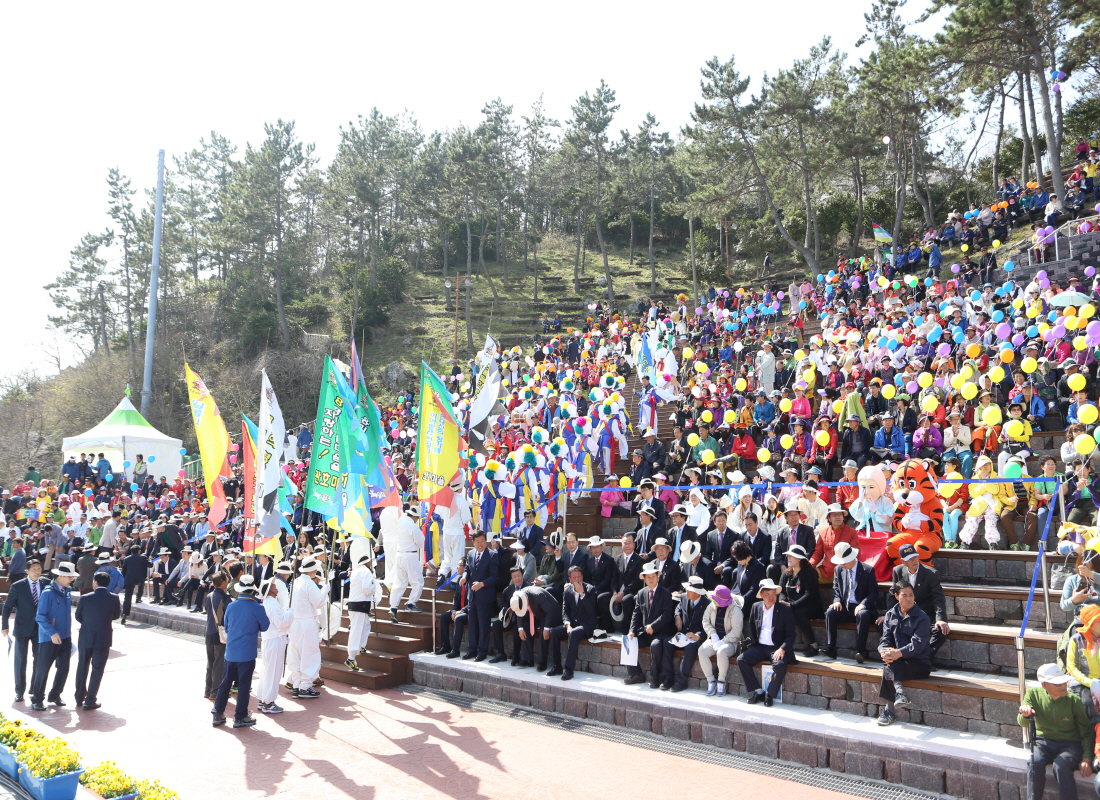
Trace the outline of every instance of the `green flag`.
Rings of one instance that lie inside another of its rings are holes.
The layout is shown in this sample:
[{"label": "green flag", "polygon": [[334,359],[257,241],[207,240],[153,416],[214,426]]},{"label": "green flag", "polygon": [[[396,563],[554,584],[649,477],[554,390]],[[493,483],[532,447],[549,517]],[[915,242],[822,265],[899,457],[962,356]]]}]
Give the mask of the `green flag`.
[{"label": "green flag", "polygon": [[341,377],[331,358],[326,356],[323,372],[315,426],[315,438],[306,488],[305,507],[320,513],[327,519],[336,518],[342,520],[343,512],[359,493],[354,486],[348,492],[348,478],[355,445],[359,437],[358,422],[354,409],[348,406],[340,390]]}]

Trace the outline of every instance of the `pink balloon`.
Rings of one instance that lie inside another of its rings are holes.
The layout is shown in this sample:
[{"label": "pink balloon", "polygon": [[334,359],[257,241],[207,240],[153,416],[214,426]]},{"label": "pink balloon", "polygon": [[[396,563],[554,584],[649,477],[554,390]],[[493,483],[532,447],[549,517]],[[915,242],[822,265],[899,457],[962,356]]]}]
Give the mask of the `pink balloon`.
[{"label": "pink balloon", "polygon": [[179,477],[185,477],[186,473],[186,471],[182,469],[181,468],[178,472]]},{"label": "pink balloon", "polygon": [[229,462],[232,463],[236,463],[237,459],[237,455],[229,455]]}]

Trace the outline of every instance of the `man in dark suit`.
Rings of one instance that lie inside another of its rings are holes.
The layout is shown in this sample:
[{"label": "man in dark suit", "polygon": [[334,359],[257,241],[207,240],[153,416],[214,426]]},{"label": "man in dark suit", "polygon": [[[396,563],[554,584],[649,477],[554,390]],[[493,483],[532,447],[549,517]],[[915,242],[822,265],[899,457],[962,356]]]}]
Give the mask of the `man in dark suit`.
[{"label": "man in dark suit", "polygon": [[539,649],[537,671],[542,672],[547,669],[551,631],[562,624],[562,616],[563,602],[559,601],[550,590],[539,586],[530,586],[513,596],[513,603],[518,595],[522,595],[527,604],[527,612],[520,609],[516,611],[519,622],[519,634],[522,644],[523,656],[520,666],[534,666],[534,654],[535,642],[537,638]]},{"label": "man in dark suit", "polygon": [[643,459],[643,453],[641,449],[635,449],[632,454],[632,462],[629,469],[628,476],[634,486],[639,485],[641,481],[651,478],[651,465]]},{"label": "man in dark suit", "polygon": [[468,613],[469,635],[468,648],[463,660],[474,658],[479,663],[487,658],[491,628],[490,624],[496,602],[495,589],[498,565],[496,552],[487,548],[485,531],[475,531],[472,536],[474,548],[467,556],[467,570],[464,578],[469,590],[469,608]]},{"label": "man in dark suit", "polygon": [[557,562],[558,569],[563,575],[568,576],[568,572],[571,567],[575,565],[580,566],[583,572],[588,558],[588,554],[584,549],[580,547],[575,533],[567,533],[565,545]]},{"label": "man in dark suit", "polygon": [[[738,667],[742,675],[746,690],[750,693],[748,704],[754,704],[763,700],[765,707],[771,707],[781,688],[788,665],[797,662],[794,650],[796,631],[794,618],[789,606],[777,602],[779,587],[769,579],[765,579],[759,586],[761,602],[754,604],[743,633],[750,645],[737,659]],[[771,663],[772,676],[766,694],[755,674],[754,667],[761,663]]]},{"label": "man in dark suit", "polygon": [[607,632],[613,630],[614,622],[610,613],[610,604],[618,579],[616,562],[611,556],[605,553],[602,538],[593,535],[588,542],[589,556],[584,566],[583,581],[591,586],[596,599],[597,617],[598,626]]},{"label": "man in dark suit", "polygon": [[544,529],[536,524],[536,518],[533,510],[527,509],[524,514],[524,526],[516,531],[515,536],[517,540],[524,542],[526,552],[534,556],[536,563],[540,561],[543,555],[545,534]]},{"label": "man in dark suit", "polygon": [[[671,636],[674,632],[674,618],[676,606],[670,591],[659,583],[660,574],[657,564],[651,561],[644,566],[641,573],[645,586],[638,592],[630,626],[629,637],[635,641],[639,647],[651,646],[654,640]],[[639,665],[628,666],[629,676],[623,681],[628,685],[646,682],[644,674]],[[657,689],[660,685],[660,665],[658,660],[653,658],[651,652],[651,673],[650,688]]]},{"label": "man in dark suit", "polygon": [[27,682],[26,673],[28,651],[32,656],[32,677],[37,666],[38,650],[38,626],[35,618],[37,613],[38,601],[49,581],[42,578],[42,563],[37,560],[30,560],[26,566],[26,577],[13,583],[10,588],[3,607],[2,634],[5,639],[9,633],[9,619],[12,611],[15,610],[14,633],[14,655],[13,660],[15,672],[16,701],[21,702],[24,697]]},{"label": "man in dark suit", "polygon": [[[439,628],[439,637],[435,651],[436,655],[446,654],[448,658],[458,658],[461,654],[460,646],[463,632],[466,626],[468,609],[467,601],[468,595],[468,588],[461,578],[465,571],[466,559],[461,557],[458,562],[454,578],[449,586],[453,591],[452,603],[451,608],[441,614],[438,622]],[[454,625],[453,647],[452,645],[451,626]]]},{"label": "man in dark suit", "polygon": [[681,544],[680,559],[681,583],[687,583],[690,578],[698,576],[702,579],[704,591],[709,592],[717,585],[718,580],[714,570],[714,564],[702,556],[702,547],[698,541],[688,541]]},{"label": "man in dark suit", "polygon": [[749,544],[743,541],[739,541],[734,544],[732,557],[723,566],[723,583],[730,587],[734,595],[739,595],[743,600],[742,610],[745,619],[747,619],[752,607],[758,600],[758,587],[766,576],[765,568],[753,554]]},{"label": "man in dark suit", "polygon": [[837,655],[837,629],[841,622],[855,622],[857,627],[855,660],[862,664],[867,656],[866,647],[870,626],[877,613],[877,580],[872,567],[858,560],[859,551],[846,542],[838,542],[831,560],[837,567],[834,572],[833,585],[833,604],[826,610],[825,617],[827,632],[827,642],[822,654],[835,659]]},{"label": "man in dark suit", "polygon": [[793,501],[786,505],[785,510],[786,527],[777,535],[774,550],[774,557],[770,559],[770,563],[767,569],[767,577],[779,585],[783,575],[787,570],[787,559],[785,554],[794,545],[799,545],[808,553],[812,553],[816,543],[815,533],[812,527],[801,523],[801,513],[797,507],[797,503]]},{"label": "man in dark suit", "polygon": [[680,582],[680,567],[673,559],[671,555],[672,548],[665,538],[658,538],[653,544],[652,550],[654,555],[654,562],[658,568],[659,584],[671,593],[679,591]]},{"label": "man in dark suit", "polygon": [[661,536],[668,526],[667,515],[668,510],[664,502],[656,496],[657,485],[652,478],[646,478],[638,483],[638,495],[633,504],[633,513],[637,514],[641,506],[649,506],[653,511],[652,515],[653,522],[662,530]]},{"label": "man in dark suit", "polygon": [[674,623],[677,630],[690,641],[682,647],[683,653],[680,667],[673,678],[673,662],[675,650],[680,649],[669,640],[661,640],[651,645],[651,658],[661,658],[662,688],[670,688],[674,692],[680,692],[687,688],[692,669],[697,659],[698,650],[706,640],[706,634],[703,628],[703,614],[710,602],[701,576],[694,576],[682,584],[683,593],[676,611]]},{"label": "man in dark suit", "polygon": [[[596,608],[596,596],[591,585],[584,583],[584,570],[580,565],[574,564],[567,573],[569,582],[564,589],[563,614],[563,624],[553,629],[550,633],[551,654],[555,665],[546,673],[547,677],[553,677],[560,674],[563,681],[572,679],[578,651],[581,642],[591,636],[597,625]],[[563,671],[561,659],[560,643],[564,639],[569,640]]]},{"label": "man in dark suit", "polygon": [[[95,589],[91,594],[84,595],[80,598],[75,613],[76,620],[81,624],[78,640],[78,657],[76,675],[75,702],[86,710],[99,709],[98,693],[113,640],[112,621],[120,618],[121,611],[118,597],[109,591],[110,576],[101,572],[94,575]],[[91,668],[90,680],[88,673],[89,663]]]},{"label": "man in dark suit", "polygon": [[644,562],[635,549],[635,533],[627,532],[622,535],[621,552],[615,557],[617,573],[615,592],[611,599],[609,612],[618,632],[628,633],[637,595],[644,585],[641,575]]},{"label": "man in dark suit", "polygon": [[[919,555],[914,546],[908,544],[902,546],[899,551],[899,557],[903,563],[894,568],[892,578],[894,584],[907,583],[913,587],[916,605],[925,613],[932,622],[931,634],[929,642],[930,658],[935,658],[935,654],[948,638],[950,630],[947,620],[945,595],[937,572],[920,563]],[[897,605],[897,598],[891,593],[887,601],[888,606],[887,611]],[[876,625],[882,625],[884,617],[880,616],[876,621]]]},{"label": "man in dark suit", "polygon": [[719,568],[715,575],[721,574],[720,564],[731,556],[733,543],[740,539],[739,535],[727,526],[727,512],[723,509],[717,509],[712,517],[713,528],[708,532],[703,543],[703,556]]},{"label": "man in dark suit", "polygon": [[744,515],[744,522],[746,530],[741,536],[742,541],[750,545],[753,557],[763,565],[767,565],[770,561],[772,552],[772,538],[759,528],[759,520],[756,514],[750,511]]},{"label": "man in dark suit", "polygon": [[652,547],[656,539],[664,537],[664,527],[658,525],[655,521],[655,510],[647,504],[642,504],[637,508],[638,523],[634,531],[636,550],[644,562],[653,558]]},{"label": "man in dark suit", "polygon": [[[149,560],[141,554],[139,545],[134,545],[129,548],[129,554],[122,562],[125,598],[122,605],[122,624],[125,625],[126,619],[130,614],[132,597],[136,593],[136,602],[141,602],[148,571],[151,565]],[[201,601],[197,601],[197,607]]]},{"label": "man in dark suit", "polygon": [[490,622],[492,646],[495,652],[489,663],[501,663],[507,659],[504,643],[504,631],[512,631],[513,655],[511,663],[513,667],[518,666],[520,655],[520,641],[515,615],[511,609],[511,600],[515,593],[524,587],[523,570],[522,566],[514,565],[509,570],[509,583],[502,592],[502,596],[498,601],[498,614]]}]

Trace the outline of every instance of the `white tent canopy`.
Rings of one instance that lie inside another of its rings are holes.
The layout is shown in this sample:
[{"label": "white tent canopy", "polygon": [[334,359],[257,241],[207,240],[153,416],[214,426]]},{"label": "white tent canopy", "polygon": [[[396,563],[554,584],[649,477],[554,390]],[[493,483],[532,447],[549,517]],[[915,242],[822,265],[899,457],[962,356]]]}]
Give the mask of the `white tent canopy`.
[{"label": "white tent canopy", "polygon": [[133,406],[128,397],[124,397],[115,409],[99,424],[81,435],[64,438],[63,443],[63,457],[66,462],[71,455],[79,458],[80,453],[87,453],[93,465],[99,453],[103,453],[117,475],[124,469],[123,462],[130,461],[130,468],[125,470],[128,483],[133,478],[133,466],[139,453],[148,464],[148,473],[158,479],[163,475],[171,481],[176,477],[182,465],[181,449],[182,441],[164,434],[152,427]]}]

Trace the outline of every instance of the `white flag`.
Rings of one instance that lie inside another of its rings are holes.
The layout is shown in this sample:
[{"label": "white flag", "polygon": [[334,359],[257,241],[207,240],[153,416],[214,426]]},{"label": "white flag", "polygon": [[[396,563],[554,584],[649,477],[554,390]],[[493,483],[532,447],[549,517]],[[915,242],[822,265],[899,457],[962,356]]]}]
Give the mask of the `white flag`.
[{"label": "white flag", "polygon": [[280,512],[277,493],[282,483],[282,468],[285,453],[282,445],[286,435],[284,420],[277,399],[265,370],[262,370],[261,402],[259,417],[259,439],[257,443],[256,488],[254,495],[254,513],[260,537],[265,538],[278,534],[280,525]]}]

